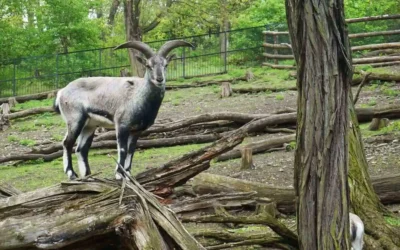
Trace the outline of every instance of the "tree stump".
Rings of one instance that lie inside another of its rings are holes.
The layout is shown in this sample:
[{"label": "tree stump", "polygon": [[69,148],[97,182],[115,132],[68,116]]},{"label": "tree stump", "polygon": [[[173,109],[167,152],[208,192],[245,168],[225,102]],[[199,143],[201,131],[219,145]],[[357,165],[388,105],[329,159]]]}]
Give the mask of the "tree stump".
[{"label": "tree stump", "polygon": [[254,77],[254,73],[252,71],[248,70],[246,73],[245,77],[247,82],[248,81],[249,81],[253,79]]},{"label": "tree stump", "polygon": [[221,84],[221,98],[227,97],[231,96],[233,92],[231,86],[232,85],[228,82],[224,82],[222,83]]},{"label": "tree stump", "polygon": [[254,169],[255,167],[253,163],[252,154],[252,148],[250,147],[245,147],[241,150],[242,156],[241,170]]},{"label": "tree stump", "polygon": [[18,103],[15,97],[10,97],[8,100],[8,104],[11,109],[13,107],[16,106],[17,103],[18,105]]},{"label": "tree stump", "polygon": [[383,128],[388,126],[389,122],[390,122],[388,118],[373,118],[369,126],[369,130],[372,131],[377,131]]},{"label": "tree stump", "polygon": [[130,72],[126,69],[124,68],[120,70],[120,76],[123,77],[127,77],[131,76]]},{"label": "tree stump", "polygon": [[10,126],[9,119],[8,120],[7,116],[10,112],[10,107],[8,103],[2,103],[4,104],[0,105],[0,131],[4,131]]},{"label": "tree stump", "polygon": [[57,91],[53,91],[53,92],[48,93],[47,98],[48,99],[55,98],[57,93]]}]

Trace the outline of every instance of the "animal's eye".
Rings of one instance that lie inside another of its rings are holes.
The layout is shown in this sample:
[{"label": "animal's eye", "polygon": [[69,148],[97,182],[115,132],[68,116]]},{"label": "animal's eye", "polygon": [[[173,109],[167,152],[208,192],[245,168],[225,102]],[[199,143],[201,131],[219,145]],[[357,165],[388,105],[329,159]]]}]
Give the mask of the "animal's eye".
[{"label": "animal's eye", "polygon": [[152,69],[152,67],[150,65],[146,65],[146,68],[150,69],[151,71]]}]

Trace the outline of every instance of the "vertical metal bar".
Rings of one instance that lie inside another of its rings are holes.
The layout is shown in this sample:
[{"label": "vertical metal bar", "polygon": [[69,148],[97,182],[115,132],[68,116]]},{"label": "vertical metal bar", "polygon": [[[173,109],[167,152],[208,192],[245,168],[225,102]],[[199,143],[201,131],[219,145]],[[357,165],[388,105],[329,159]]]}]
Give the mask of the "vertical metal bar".
[{"label": "vertical metal bar", "polygon": [[183,49],[182,52],[182,77],[185,78],[185,72],[186,74],[185,69],[185,47],[181,48]]},{"label": "vertical metal bar", "polygon": [[59,87],[59,55],[57,52],[56,57],[56,83],[55,88],[58,89]]},{"label": "vertical metal bar", "polygon": [[227,32],[225,29],[224,34],[224,73],[227,73],[227,49],[228,51],[227,44]]},{"label": "vertical metal bar", "polygon": [[100,72],[98,73],[102,72],[102,65],[101,67],[102,63],[102,49],[99,49],[99,70]]},{"label": "vertical metal bar", "polygon": [[13,96],[16,96],[16,63],[14,59],[13,64],[13,84],[12,88]]}]

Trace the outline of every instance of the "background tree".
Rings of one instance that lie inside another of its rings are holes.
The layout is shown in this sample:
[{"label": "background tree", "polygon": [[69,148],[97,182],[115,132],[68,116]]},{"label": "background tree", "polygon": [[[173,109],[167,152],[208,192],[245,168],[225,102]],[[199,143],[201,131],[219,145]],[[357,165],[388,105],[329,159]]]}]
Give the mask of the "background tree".
[{"label": "background tree", "polygon": [[300,249],[350,249],[349,242],[349,193],[347,180],[348,150],[347,134],[349,121],[348,116],[348,94],[352,77],[351,71],[351,57],[347,32],[345,28],[344,9],[343,0],[326,1],[306,0],[286,0],[287,19],[294,53],[297,64],[298,110],[297,131],[297,148],[295,154],[295,184],[297,203],[297,224]]}]

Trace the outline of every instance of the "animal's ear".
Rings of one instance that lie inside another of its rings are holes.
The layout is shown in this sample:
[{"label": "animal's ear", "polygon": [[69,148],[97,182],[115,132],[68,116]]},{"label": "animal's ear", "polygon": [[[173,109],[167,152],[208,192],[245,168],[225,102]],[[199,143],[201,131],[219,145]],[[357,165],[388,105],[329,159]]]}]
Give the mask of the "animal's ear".
[{"label": "animal's ear", "polygon": [[146,64],[147,60],[142,57],[138,56],[135,56],[138,61],[145,66],[146,66]]},{"label": "animal's ear", "polygon": [[176,54],[170,54],[172,55],[168,55],[166,58],[167,62],[169,62],[173,59],[176,58]]}]

